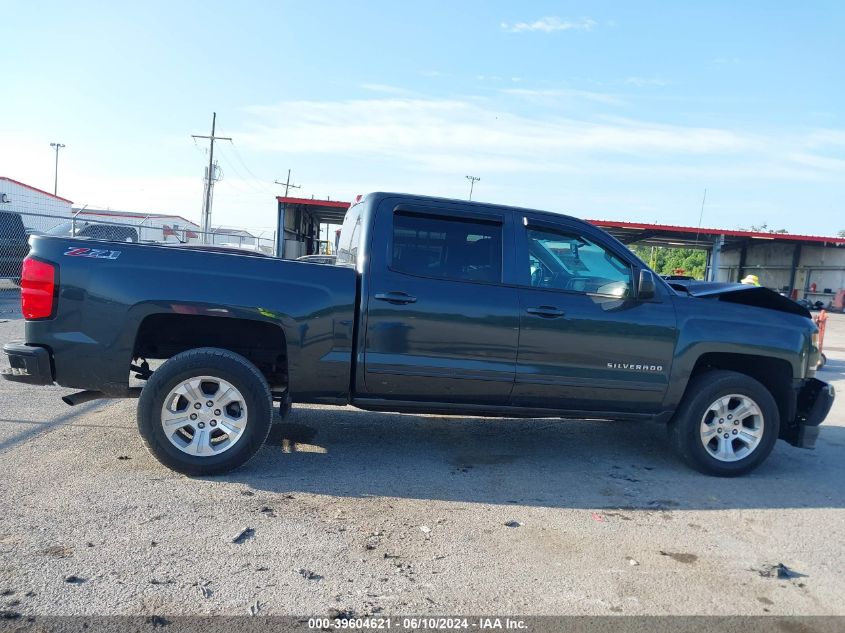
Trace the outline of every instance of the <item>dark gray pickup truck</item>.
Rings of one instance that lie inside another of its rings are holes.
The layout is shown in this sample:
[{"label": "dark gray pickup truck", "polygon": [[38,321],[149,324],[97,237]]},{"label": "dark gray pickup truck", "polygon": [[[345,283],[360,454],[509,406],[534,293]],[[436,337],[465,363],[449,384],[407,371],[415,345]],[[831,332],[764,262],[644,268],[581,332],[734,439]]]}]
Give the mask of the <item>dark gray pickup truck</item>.
[{"label": "dark gray pickup truck", "polygon": [[[740,475],[762,463],[778,439],[810,449],[834,399],[833,388],[814,377],[819,356],[816,327],[803,307],[766,289],[732,284],[666,283],[612,236],[582,221],[557,214],[510,207],[377,192],[356,203],[346,212],[335,265],[321,265],[206,249],[104,242],[69,238],[34,237],[22,270],[22,310],[26,321],[26,341],[3,346],[11,367],[3,372],[5,379],[39,385],[54,384],[86,390],[64,398],[71,404],[94,398],[139,396],[138,425],[146,446],[165,466],[190,475],[220,474],[243,464],[259,449],[269,433],[274,400],[285,414],[291,402],[355,405],[366,410],[474,415],[655,420],[669,425],[671,445],[688,464],[711,475]],[[146,382],[143,388],[129,386],[132,373]]]}]

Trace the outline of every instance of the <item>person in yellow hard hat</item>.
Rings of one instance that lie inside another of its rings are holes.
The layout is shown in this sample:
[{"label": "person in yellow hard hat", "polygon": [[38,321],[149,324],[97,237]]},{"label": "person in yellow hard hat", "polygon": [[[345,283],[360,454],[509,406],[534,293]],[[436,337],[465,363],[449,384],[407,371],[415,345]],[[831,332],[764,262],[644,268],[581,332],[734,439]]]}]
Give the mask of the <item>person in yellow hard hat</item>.
[{"label": "person in yellow hard hat", "polygon": [[740,283],[743,284],[756,286],[760,286],[758,276],[750,274],[743,278]]}]

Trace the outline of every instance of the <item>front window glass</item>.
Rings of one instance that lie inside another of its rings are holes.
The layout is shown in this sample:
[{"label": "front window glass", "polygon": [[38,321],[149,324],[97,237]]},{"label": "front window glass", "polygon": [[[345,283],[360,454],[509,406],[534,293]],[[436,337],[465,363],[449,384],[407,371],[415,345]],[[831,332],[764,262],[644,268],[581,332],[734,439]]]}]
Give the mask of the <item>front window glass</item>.
[{"label": "front window glass", "polygon": [[527,231],[530,279],[531,287],[545,288],[624,297],[630,294],[632,286],[632,274],[630,266],[611,252],[582,236],[567,233],[529,227]]}]

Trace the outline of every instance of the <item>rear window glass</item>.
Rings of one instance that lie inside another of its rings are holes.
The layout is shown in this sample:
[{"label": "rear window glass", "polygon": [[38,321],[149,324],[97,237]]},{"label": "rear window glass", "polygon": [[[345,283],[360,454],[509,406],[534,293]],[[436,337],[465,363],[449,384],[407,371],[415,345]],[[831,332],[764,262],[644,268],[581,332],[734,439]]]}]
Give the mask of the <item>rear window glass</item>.
[{"label": "rear window glass", "polygon": [[392,257],[392,268],[397,271],[422,276],[471,281],[500,282],[502,266],[502,227],[500,223],[446,218],[438,216],[400,212],[394,215]]}]

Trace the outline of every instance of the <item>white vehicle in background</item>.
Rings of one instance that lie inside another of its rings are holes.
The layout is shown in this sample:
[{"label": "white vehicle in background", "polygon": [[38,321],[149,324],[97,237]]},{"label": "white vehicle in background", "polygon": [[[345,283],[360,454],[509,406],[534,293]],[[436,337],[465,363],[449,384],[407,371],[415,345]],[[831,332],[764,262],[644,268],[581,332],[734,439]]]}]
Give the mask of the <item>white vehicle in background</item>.
[{"label": "white vehicle in background", "polygon": [[235,242],[227,242],[223,243],[215,243],[215,246],[243,250],[260,253],[268,255],[274,255],[273,250],[271,246],[252,244],[248,244],[244,243],[242,244]]}]

